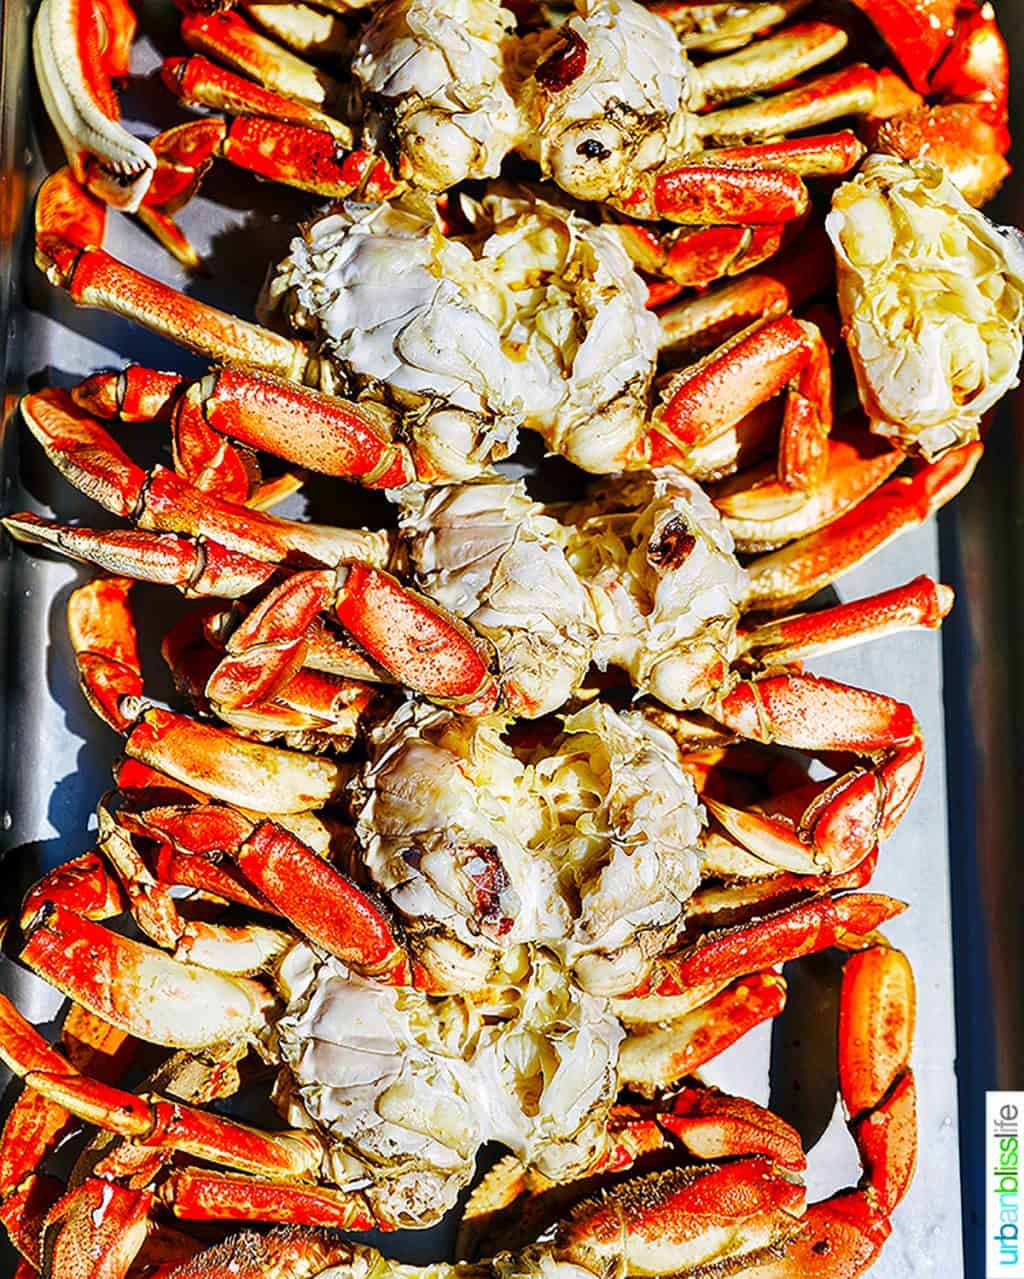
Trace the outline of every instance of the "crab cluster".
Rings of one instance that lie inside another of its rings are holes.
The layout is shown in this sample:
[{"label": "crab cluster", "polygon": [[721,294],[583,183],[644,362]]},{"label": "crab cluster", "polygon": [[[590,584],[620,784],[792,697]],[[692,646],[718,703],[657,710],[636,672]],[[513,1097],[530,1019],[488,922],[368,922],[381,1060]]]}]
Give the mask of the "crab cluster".
[{"label": "crab cluster", "polygon": [[[804,660],[847,644],[943,621],[953,593],[926,578],[823,610],[788,612],[958,493],[978,462],[988,413],[1015,381],[1024,343],[1024,249],[976,208],[1006,176],[1007,56],[990,7],[968,0],[665,4],[586,0],[563,6],[481,0],[180,4],[187,56],[167,59],[162,80],[185,105],[214,110],[143,141],[120,125],[113,81],[126,72],[136,19],[123,0],[42,0],[33,34],[37,80],[69,165],[43,182],[35,209],[37,262],[78,303],[130,316],[212,362],[200,380],[133,365],[25,396],[22,418],[57,470],[127,526],[97,529],[18,512],[3,520],[10,533],[107,571],[71,595],[67,617],[84,696],[125,741],[112,792],[99,804],[97,845],[34,884],[21,907],[19,960],[72,1000],[59,1052],[0,998],[0,1058],[27,1082],[0,1140],[0,1215],[31,1272],[84,1278],[317,1275],[354,1279],[597,1279],[608,1274],[848,1278],[872,1264],[914,1170],[913,977],[876,930],[905,906],[863,888],[920,783],[925,750],[908,704],[808,673]],[[858,1185],[808,1206],[800,1137],[774,1114],[700,1084],[699,1068],[784,1006],[783,962],[836,945],[847,951],[838,1039],[839,1088],[864,1172]],[[107,205],[136,215],[186,265],[197,259],[175,219],[215,158],[334,201],[303,225],[255,303],[261,323],[229,315],[142,275],[103,250]],[[402,1267],[335,1232],[427,1226],[456,1205],[489,1142],[509,1152],[476,1186],[463,1213],[459,1266]],[[310,471],[384,491],[398,509],[392,528],[351,530],[271,513]],[[192,602],[162,644],[182,704],[170,710],[147,699],[130,600],[135,581],[171,586]],[[554,503],[538,502],[516,466],[530,435],[585,474]],[[114,438],[113,420],[167,422],[171,464],[142,469]],[[252,1082],[289,1128],[246,1126],[216,1106]],[[43,1166],[76,1119],[97,1129],[63,1186]],[[169,1049],[137,1093],[121,1087],[127,1061]],[[219,1222],[298,1226],[232,1237]],[[128,912],[143,941],[106,926]],[[265,480],[261,453],[292,469]]]}]

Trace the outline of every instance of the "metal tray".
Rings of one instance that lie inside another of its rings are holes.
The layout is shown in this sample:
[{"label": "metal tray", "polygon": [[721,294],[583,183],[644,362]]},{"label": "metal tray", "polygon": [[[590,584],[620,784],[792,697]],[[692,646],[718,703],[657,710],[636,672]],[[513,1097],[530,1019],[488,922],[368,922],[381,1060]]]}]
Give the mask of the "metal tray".
[{"label": "metal tray", "polygon": [[[981,1156],[984,1088],[1017,1082],[1021,1043],[1016,1011],[1021,982],[1020,876],[1016,863],[1021,757],[1016,725],[1024,700],[1012,663],[1021,635],[1019,524],[1014,516],[1020,484],[1016,439],[1004,419],[978,474],[954,513],[913,532],[837,584],[839,598],[855,598],[926,572],[954,582],[960,602],[944,632],[899,636],[813,663],[814,670],[911,700],[930,748],[924,782],[908,817],[885,847],[874,886],[913,903],[910,911],[885,930],[915,965],[919,1002],[914,1064],[918,1079],[921,1157],[913,1187],[896,1214],[894,1234],[872,1274],[877,1279],[964,1274],[962,1239],[967,1239],[967,1273],[982,1275]],[[4,914],[42,870],[89,847],[95,802],[107,786],[120,741],[91,715],[78,690],[62,614],[67,595],[89,572],[47,555],[14,551],[6,541],[0,550],[0,706],[0,849]],[[10,411],[19,392],[50,382],[69,384],[95,369],[135,361],[189,373],[201,366],[178,349],[117,318],[75,308],[45,282],[31,262],[30,197],[41,174],[62,162],[50,132],[43,127],[28,68],[29,0],[4,0],[0,89],[0,335],[7,424],[0,446],[0,488],[4,510],[28,507],[98,522],[98,512],[57,477]],[[788,966],[791,994],[784,1017],[739,1044],[704,1073],[712,1081],[770,1104],[796,1122],[811,1149],[810,1196],[817,1199],[857,1177],[856,1158],[835,1099],[833,1047],[837,966],[827,955]],[[212,278],[186,277],[139,229],[122,218],[112,217],[108,245],[115,254],[207,300],[250,315],[265,265],[283,254],[292,227],[314,204],[299,194],[261,185],[224,166],[214,172],[184,217],[189,233],[214,266]],[[147,134],[181,117],[151,75],[161,57],[177,48],[174,9],[154,2],[144,5],[143,26],[150,34],[135,51],[134,74],[123,97],[127,125]],[[295,508],[340,524],[381,515],[353,486],[315,484]],[[34,1021],[47,1027],[59,1010],[60,998],[6,958],[0,958],[0,985]],[[447,1222],[433,1231],[387,1236],[381,1243],[393,1255],[424,1261],[449,1256],[452,1230]],[[179,607],[169,594],[145,587],[139,591],[147,635],[158,636]],[[1011,180],[996,211],[1001,221],[1024,221],[1024,184]],[[1024,11],[1005,2],[999,7],[1012,47],[1024,48]],[[139,448],[156,454],[161,431],[138,428]],[[149,663],[154,694],[168,691],[157,661]],[[14,1273],[10,1251],[0,1253],[0,1276]],[[1024,398],[1017,396],[1002,418],[1024,413]],[[954,968],[960,1017],[954,1021]]]}]

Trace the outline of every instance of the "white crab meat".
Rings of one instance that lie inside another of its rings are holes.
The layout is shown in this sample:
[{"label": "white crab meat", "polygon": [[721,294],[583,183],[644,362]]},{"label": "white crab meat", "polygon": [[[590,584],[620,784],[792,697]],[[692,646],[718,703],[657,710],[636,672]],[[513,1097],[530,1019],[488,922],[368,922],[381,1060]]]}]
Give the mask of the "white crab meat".
[{"label": "white crab meat", "polygon": [[519,112],[504,79],[504,47],[515,27],[514,16],[496,0],[389,0],[377,9],[362,35],[352,63],[352,74],[362,90],[364,144],[385,151],[394,143],[401,177],[429,190],[444,190],[467,178],[494,177],[522,130]]},{"label": "white crab meat", "polygon": [[735,650],[737,625],[747,589],[747,574],[735,557],[732,536],[705,493],[692,480],[668,468],[644,475],[612,477],[594,488],[588,500],[567,513],[573,532],[567,544],[568,559],[586,586],[596,616],[599,636],[591,657],[599,666],[617,665],[628,671],[635,688],[676,709],[696,708],[727,680]]},{"label": "white crab meat", "polygon": [[563,553],[561,525],[527,496],[522,483],[506,480],[402,492],[402,569],[411,572],[418,588],[487,638],[496,648],[505,702],[513,714],[536,716],[563,707],[583,680],[592,660],[597,631],[588,592]]},{"label": "white crab meat", "polygon": [[[599,474],[639,464],[659,345],[660,323],[646,308],[646,290],[612,228],[595,226],[571,212],[525,193],[497,187],[477,204],[467,204],[476,226],[461,236],[444,236],[434,220],[406,206],[343,204],[305,228],[269,285],[269,307],[283,306],[295,326],[313,333],[339,382],[382,383],[394,392],[416,392],[477,416],[480,427],[471,454],[481,465],[509,453],[523,425],[541,434],[548,448]],[[444,465],[450,446],[417,436],[418,445]]]},{"label": "white crab meat", "polygon": [[276,1028],[276,1049],[285,1069],[279,1079],[277,1101],[290,1124],[318,1128],[328,1143],[328,1173],[337,1184],[362,1186],[376,1213],[390,1223],[419,1225],[443,1215],[472,1176],[478,1149],[488,1140],[499,1140],[527,1163],[567,1178],[588,1168],[600,1153],[608,1110],[615,1096],[617,1054],[624,1032],[604,1001],[569,987],[559,966],[539,955],[497,1006],[483,1008],[459,997],[432,998],[416,990],[386,987],[358,977],[334,959],[300,943],[284,961],[278,978],[287,1006]]},{"label": "white crab meat", "polygon": [[690,109],[699,104],[697,77],[669,23],[634,0],[579,0],[576,13],[564,26],[562,39],[569,42],[562,61],[580,60],[583,69],[563,87],[545,81],[543,72],[526,86],[535,129],[524,137],[520,148],[566,191],[582,199],[602,200],[628,191],[637,173],[661,167],[671,156],[701,149]]},{"label": "white crab meat", "polygon": [[588,990],[603,994],[625,992],[642,981],[654,956],[677,936],[700,873],[699,839],[704,814],[674,743],[639,714],[618,714],[605,704],[595,703],[565,720],[564,731],[534,753],[515,754],[493,725],[464,719],[437,708],[407,704],[375,732],[358,794],[356,826],[364,867],[401,915],[415,944],[424,947],[431,970],[455,990],[493,984],[495,964],[507,964],[515,946],[541,946],[558,956]]},{"label": "white crab meat", "polygon": [[942,170],[929,164],[876,155],[869,158],[856,178],[837,189],[826,226],[836,251],[840,308],[863,407],[876,431],[932,457],[953,446],[977,438],[981,419],[1018,381],[1024,325],[1024,243],[1016,230],[999,228],[968,203]]}]

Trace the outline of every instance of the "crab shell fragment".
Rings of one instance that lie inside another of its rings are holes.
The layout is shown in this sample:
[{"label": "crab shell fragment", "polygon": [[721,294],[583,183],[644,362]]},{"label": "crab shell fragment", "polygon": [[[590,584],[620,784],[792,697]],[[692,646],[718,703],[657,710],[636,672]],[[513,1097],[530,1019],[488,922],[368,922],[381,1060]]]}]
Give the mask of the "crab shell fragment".
[{"label": "crab shell fragment", "polygon": [[1024,337],[1024,240],[1016,229],[999,227],[969,205],[954,184],[934,165],[875,155],[868,158],[857,177],[837,189],[826,227],[836,251],[840,308],[862,403],[874,430],[930,457],[977,438],[984,415],[1017,384]]}]

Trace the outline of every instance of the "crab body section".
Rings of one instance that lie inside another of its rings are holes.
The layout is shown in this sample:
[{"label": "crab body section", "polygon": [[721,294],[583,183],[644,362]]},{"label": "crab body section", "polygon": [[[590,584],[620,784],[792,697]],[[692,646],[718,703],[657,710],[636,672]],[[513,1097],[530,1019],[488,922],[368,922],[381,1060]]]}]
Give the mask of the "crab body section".
[{"label": "crab body section", "polygon": [[998,227],[970,205],[940,168],[925,162],[906,163],[888,156],[871,156],[855,178],[838,189],[826,225],[836,251],[839,303],[862,404],[875,430],[930,457],[977,438],[983,418],[1017,382],[1024,341],[1024,245],[1017,230]]},{"label": "crab body section", "polygon": [[433,219],[405,207],[344,205],[311,224],[282,263],[270,287],[270,305],[283,307],[296,327],[313,333],[327,367],[321,374],[337,386],[368,381],[438,399],[476,417],[479,432],[465,456],[489,462],[511,450],[523,425],[539,432],[547,446],[594,472],[643,465],[642,432],[660,338],[659,321],[645,308],[646,292],[611,228],[596,226],[537,197],[497,190],[470,207],[476,224],[466,235],[445,236]]}]

